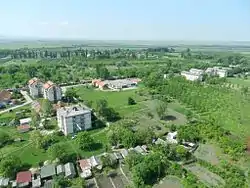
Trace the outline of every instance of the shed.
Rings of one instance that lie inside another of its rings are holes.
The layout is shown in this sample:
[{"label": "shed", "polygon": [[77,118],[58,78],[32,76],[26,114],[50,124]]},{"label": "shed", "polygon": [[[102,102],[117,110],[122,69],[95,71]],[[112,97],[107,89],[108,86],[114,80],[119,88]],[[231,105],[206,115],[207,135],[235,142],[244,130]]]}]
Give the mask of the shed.
[{"label": "shed", "polygon": [[6,178],[0,177],[0,187],[7,187],[9,183],[9,178]]},{"label": "shed", "polygon": [[27,124],[23,124],[19,126],[17,126],[17,128],[18,132],[23,133],[28,132],[30,130],[30,126]]},{"label": "shed", "polygon": [[33,120],[30,118],[23,118],[25,119],[20,119],[20,125],[28,124]]},{"label": "shed", "polygon": [[65,177],[69,178],[73,178],[77,175],[76,174],[75,168],[73,163],[67,163],[64,165],[65,173]]},{"label": "shed", "polygon": [[135,151],[138,153],[143,154],[144,152],[144,150],[140,147],[142,146],[137,146],[134,148],[134,152]]},{"label": "shed", "polygon": [[122,149],[120,152],[123,158],[127,158],[126,157],[128,154],[128,150],[126,149]]},{"label": "shed", "polygon": [[57,168],[57,175],[64,175],[65,174],[65,170],[64,165],[60,164],[61,165],[57,165],[56,170]]},{"label": "shed", "polygon": [[122,156],[121,153],[114,153],[115,156],[117,160],[120,160],[124,158]]},{"label": "shed", "polygon": [[100,160],[95,156],[92,156],[91,158],[90,156],[90,160],[89,158],[91,166],[94,167],[95,167],[101,164]]},{"label": "shed", "polygon": [[54,164],[51,164],[41,167],[41,179],[51,179],[52,177],[52,176],[56,175],[56,171],[55,166]]},{"label": "shed", "polygon": [[37,178],[32,180],[32,188],[37,188],[41,187],[41,180],[40,176],[38,177]]}]

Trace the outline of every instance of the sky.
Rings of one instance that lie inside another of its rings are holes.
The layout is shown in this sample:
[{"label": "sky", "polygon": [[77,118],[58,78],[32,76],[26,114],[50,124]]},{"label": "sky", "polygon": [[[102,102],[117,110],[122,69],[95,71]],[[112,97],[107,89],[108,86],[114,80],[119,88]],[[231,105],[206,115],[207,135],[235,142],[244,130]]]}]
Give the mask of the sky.
[{"label": "sky", "polygon": [[213,41],[250,41],[250,0],[0,0],[0,24],[0,37],[22,37],[43,38],[66,39],[108,40],[164,40]]}]

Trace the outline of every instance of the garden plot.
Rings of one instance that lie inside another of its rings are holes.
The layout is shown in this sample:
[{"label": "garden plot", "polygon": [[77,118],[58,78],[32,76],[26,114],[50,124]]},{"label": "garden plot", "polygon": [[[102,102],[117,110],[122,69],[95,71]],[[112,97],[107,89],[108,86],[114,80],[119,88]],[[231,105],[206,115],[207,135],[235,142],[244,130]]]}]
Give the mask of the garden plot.
[{"label": "garden plot", "polygon": [[181,180],[177,177],[173,176],[169,176],[167,177],[162,180],[156,185],[152,188],[183,188],[182,183],[181,185]]},{"label": "garden plot", "polygon": [[105,175],[100,175],[96,177],[97,183],[99,188],[113,188],[113,186],[109,178],[110,177],[108,177]]},{"label": "garden plot", "polygon": [[198,164],[191,164],[184,167],[188,170],[189,170],[200,179],[200,181],[209,186],[217,186],[224,185],[225,183],[225,181],[219,176],[218,175],[211,172],[207,169],[203,167]]},{"label": "garden plot", "polygon": [[217,154],[216,147],[212,145],[208,144],[200,144],[198,148],[195,152],[194,155],[198,158],[206,161],[214,165],[217,165],[219,163],[219,159]]}]

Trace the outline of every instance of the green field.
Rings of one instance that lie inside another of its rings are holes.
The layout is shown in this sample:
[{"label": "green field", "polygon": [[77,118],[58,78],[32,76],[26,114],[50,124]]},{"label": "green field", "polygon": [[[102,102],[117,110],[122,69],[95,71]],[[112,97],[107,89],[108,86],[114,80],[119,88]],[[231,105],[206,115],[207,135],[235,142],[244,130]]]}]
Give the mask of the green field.
[{"label": "green field", "polygon": [[248,78],[249,79],[237,78],[228,78],[228,81],[233,84],[236,85],[248,87],[250,87],[250,79]]}]

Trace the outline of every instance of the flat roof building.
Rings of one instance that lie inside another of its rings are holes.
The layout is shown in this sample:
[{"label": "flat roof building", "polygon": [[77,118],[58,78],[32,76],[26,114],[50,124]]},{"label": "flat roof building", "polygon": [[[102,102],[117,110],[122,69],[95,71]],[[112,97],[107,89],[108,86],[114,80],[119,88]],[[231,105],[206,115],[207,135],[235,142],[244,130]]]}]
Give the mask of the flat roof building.
[{"label": "flat roof building", "polygon": [[58,126],[60,129],[64,134],[64,135],[73,134],[79,131],[91,129],[92,128],[91,117],[91,110],[83,107],[81,106],[72,106],[70,107],[63,107],[58,109],[57,112],[57,116]]}]

